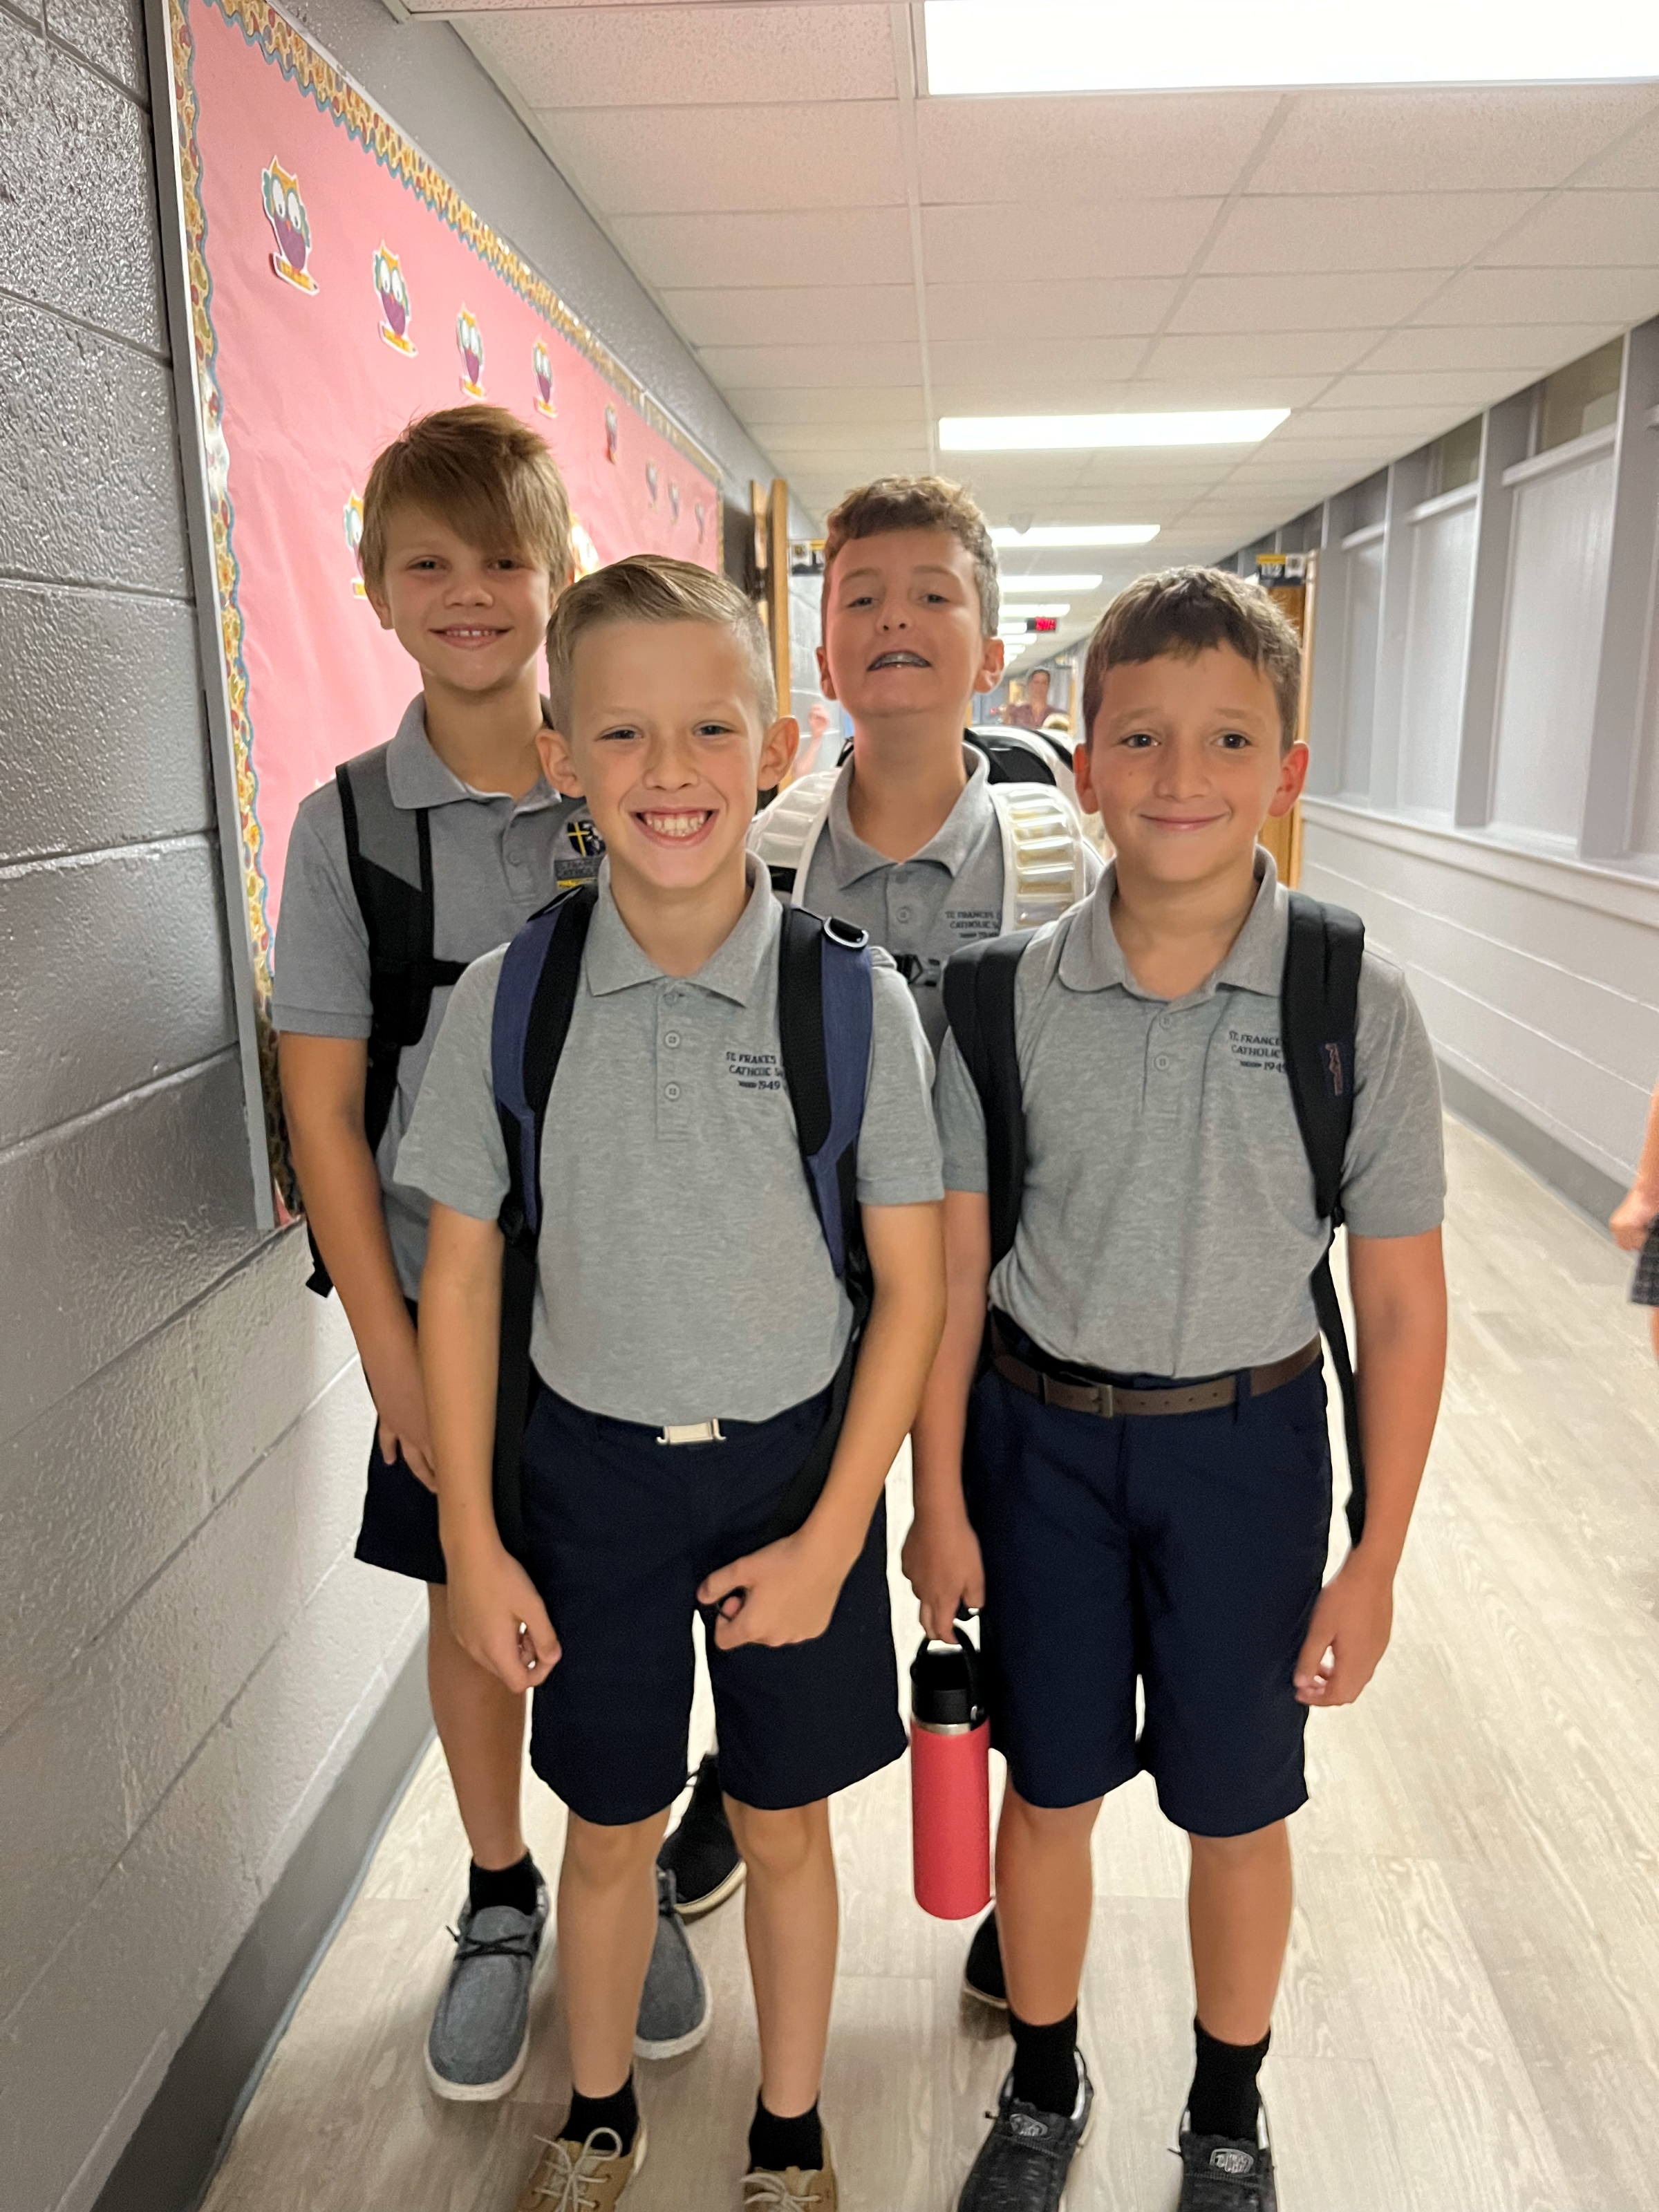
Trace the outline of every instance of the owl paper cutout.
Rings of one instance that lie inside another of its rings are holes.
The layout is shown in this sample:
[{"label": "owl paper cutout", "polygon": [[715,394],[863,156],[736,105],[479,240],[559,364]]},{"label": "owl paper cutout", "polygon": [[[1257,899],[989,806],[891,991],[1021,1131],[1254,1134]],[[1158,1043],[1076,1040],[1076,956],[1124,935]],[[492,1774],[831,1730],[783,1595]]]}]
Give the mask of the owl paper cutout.
[{"label": "owl paper cutout", "polygon": [[307,270],[312,240],[308,218],[296,178],[284,170],[275,157],[261,175],[264,208],[276,240],[276,250],[270,258],[274,274],[301,292],[314,294],[319,288]]},{"label": "owl paper cutout", "polygon": [[535,406],[538,411],[550,417],[556,416],[556,410],[554,402],[552,365],[547,347],[538,341],[532,349],[532,367],[537,393]]},{"label": "owl paper cutout", "polygon": [[658,501],[659,481],[657,466],[654,461],[647,460],[645,471],[649,498],[654,507]]},{"label": "owl paper cutout", "polygon": [[414,356],[417,349],[407,334],[412,316],[412,307],[398,258],[382,243],[374,253],[373,269],[374,283],[380,309],[380,335],[385,343],[404,356]]},{"label": "owl paper cutout", "polygon": [[614,407],[607,404],[605,410],[605,420],[607,461],[614,465],[617,459],[619,436],[617,417]]},{"label": "owl paper cutout", "polygon": [[344,536],[356,572],[350,585],[353,595],[360,599],[366,598],[366,587],[362,573],[361,544],[363,533],[363,505],[361,496],[353,490],[345,502],[343,513]]},{"label": "owl paper cutout", "polygon": [[486,397],[482,381],[484,358],[484,343],[479,325],[469,309],[463,306],[458,314],[456,325],[457,342],[462,362],[461,391],[470,398],[481,401]]},{"label": "owl paper cutout", "polygon": [[572,546],[576,574],[580,577],[593,574],[604,564],[594,541],[579,518],[573,515],[571,534]]},{"label": "owl paper cutout", "polygon": [[677,525],[680,518],[681,504],[681,494],[678,483],[671,480],[668,488],[670,506],[673,520]]}]

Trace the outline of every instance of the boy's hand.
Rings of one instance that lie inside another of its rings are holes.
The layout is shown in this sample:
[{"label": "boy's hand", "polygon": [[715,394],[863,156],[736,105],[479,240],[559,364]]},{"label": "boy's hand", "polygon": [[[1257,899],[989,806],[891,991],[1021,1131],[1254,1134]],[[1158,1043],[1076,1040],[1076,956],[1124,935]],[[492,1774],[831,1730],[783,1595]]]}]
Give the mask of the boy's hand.
[{"label": "boy's hand", "polygon": [[1659,1218],[1659,1194],[1650,1194],[1638,1185],[1632,1188],[1611,1217],[1609,1225],[1614,1241],[1621,1249],[1632,1253],[1641,1249],[1656,1218]]},{"label": "boy's hand", "polygon": [[949,1643],[954,1639],[956,1614],[960,1607],[976,1612],[984,1604],[984,1575],[980,1544],[965,1511],[917,1512],[903,1545],[901,1565],[920,1605],[922,1626],[932,1639]]},{"label": "boy's hand", "polygon": [[710,1574],[697,1591],[698,1603],[719,1609],[714,1638],[719,1650],[730,1650],[748,1644],[777,1646],[813,1640],[827,1632],[849,1565],[804,1528],[790,1537],[783,1538]]},{"label": "boy's hand", "polygon": [[427,1489],[436,1493],[437,1481],[423,1381],[416,1340],[411,1331],[407,1345],[375,1360],[373,1373],[364,1367],[379,1419],[379,1439],[381,1453],[389,1464],[401,1454],[406,1465]]},{"label": "boy's hand", "polygon": [[1393,1576],[1368,1565],[1360,1551],[1354,1551],[1321,1593],[1294,1674],[1297,1700],[1309,1706],[1331,1707],[1354,1702],[1370,1681],[1389,1644],[1392,1626]]},{"label": "boy's hand", "polygon": [[540,1596],[522,1565],[498,1542],[473,1548],[448,1560],[447,1616],[451,1632],[471,1656],[517,1693],[543,1682],[561,1656],[561,1648]]}]

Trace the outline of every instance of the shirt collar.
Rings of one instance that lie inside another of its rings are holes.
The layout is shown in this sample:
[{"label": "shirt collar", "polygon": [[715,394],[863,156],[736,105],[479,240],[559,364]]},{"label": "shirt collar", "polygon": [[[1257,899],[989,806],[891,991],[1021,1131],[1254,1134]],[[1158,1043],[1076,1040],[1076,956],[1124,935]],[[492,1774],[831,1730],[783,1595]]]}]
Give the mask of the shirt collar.
[{"label": "shirt collar", "polygon": [[[1279,885],[1274,861],[1266,848],[1257,846],[1255,860],[1257,890],[1249,912],[1225,959],[1188,999],[1206,997],[1220,988],[1234,988],[1276,997],[1279,991],[1288,929],[1287,896]],[[1138,998],[1149,996],[1136,981],[1125,959],[1110,918],[1116,866],[1109,862],[1092,893],[1076,915],[1061,951],[1058,970],[1061,983],[1076,991],[1097,991],[1119,986]]]},{"label": "shirt collar", "polygon": [[598,899],[586,947],[585,975],[590,993],[605,996],[641,984],[669,980],[690,985],[740,1005],[748,1005],[756,990],[767,956],[775,951],[781,927],[780,910],[769,875],[751,854],[744,859],[750,896],[734,928],[699,970],[687,977],[667,978],[632,936],[615,902],[608,858],[601,863],[598,877]]},{"label": "shirt collar", "polygon": [[[909,860],[939,863],[954,878],[971,856],[991,813],[988,757],[975,746],[964,744],[963,754],[969,773],[966,784],[937,834]],[[896,863],[861,840],[851,823],[848,796],[854,763],[850,757],[840,771],[832,791],[824,835],[829,838],[836,880],[844,886]]]},{"label": "shirt collar", "polygon": [[[393,805],[406,811],[440,806],[462,800],[490,801],[506,794],[483,793],[460,781],[436,754],[427,734],[424,696],[418,694],[409,704],[387,748],[387,784]],[[511,804],[518,813],[562,802],[562,795],[553,791],[544,774],[524,796]],[[548,702],[542,701],[544,724],[551,726]]]}]

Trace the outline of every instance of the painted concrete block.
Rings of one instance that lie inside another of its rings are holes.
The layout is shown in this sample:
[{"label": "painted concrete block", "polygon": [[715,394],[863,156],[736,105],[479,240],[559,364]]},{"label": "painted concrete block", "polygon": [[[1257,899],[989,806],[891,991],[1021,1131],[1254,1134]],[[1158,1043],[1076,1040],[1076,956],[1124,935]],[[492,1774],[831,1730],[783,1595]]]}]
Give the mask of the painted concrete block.
[{"label": "painted concrete block", "polygon": [[117,80],[141,100],[148,99],[148,70],[141,0],[49,0],[45,14],[51,33]]}]

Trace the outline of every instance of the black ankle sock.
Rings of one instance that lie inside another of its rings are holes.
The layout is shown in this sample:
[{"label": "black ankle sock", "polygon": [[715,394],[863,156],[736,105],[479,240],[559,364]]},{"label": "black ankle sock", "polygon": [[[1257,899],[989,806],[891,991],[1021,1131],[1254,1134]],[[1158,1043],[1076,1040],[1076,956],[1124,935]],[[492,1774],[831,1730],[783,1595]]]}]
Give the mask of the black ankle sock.
[{"label": "black ankle sock", "polygon": [[487,1869],[471,1863],[469,1875],[469,1904],[473,1911],[504,1905],[532,1917],[537,1909],[537,1893],[541,1877],[532,1856],[527,1852],[518,1863],[501,1869]]},{"label": "black ankle sock", "polygon": [[631,2075],[619,2091],[607,2097],[590,2099],[573,2090],[570,2111],[560,2134],[562,2140],[586,2142],[598,2129],[611,2129],[617,2135],[624,2154],[632,2148],[640,2119]]},{"label": "black ankle sock", "polygon": [[1192,2133],[1255,2141],[1260,2106],[1256,2077],[1269,2047],[1271,2032],[1254,2045],[1235,2045],[1215,2039],[1195,2019],[1196,2065],[1188,2100]]},{"label": "black ankle sock", "polygon": [[1012,2096],[1044,2112],[1070,2115],[1076,2106],[1079,2087],[1076,2057],[1077,2014],[1075,2008],[1066,2017],[1051,2024],[1032,2025],[1010,2011],[1011,2026],[1015,2042]]},{"label": "black ankle sock", "polygon": [[823,2157],[822,2130],[817,2102],[805,2112],[793,2118],[780,2118],[769,2111],[757,2095],[755,2114],[749,2133],[750,2169],[781,2172],[792,2166],[808,2172],[821,2170]]}]

